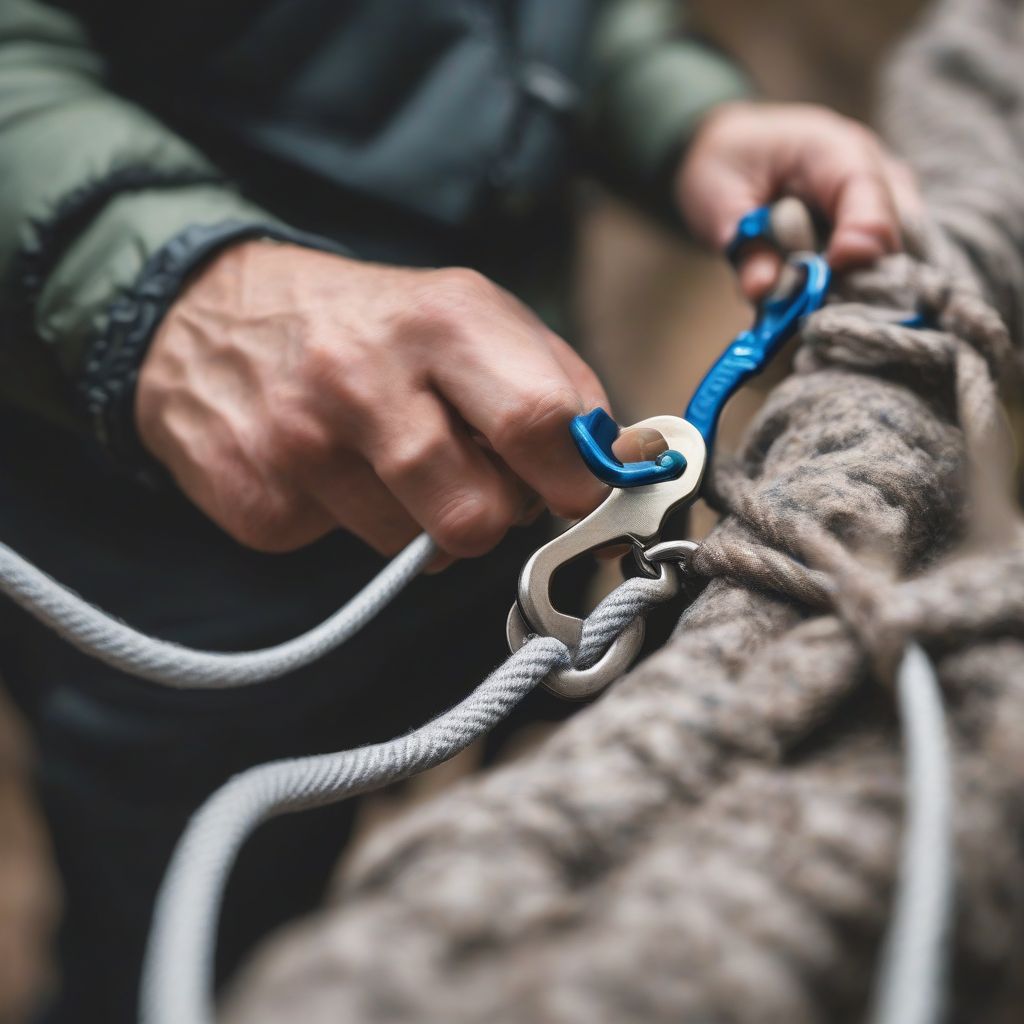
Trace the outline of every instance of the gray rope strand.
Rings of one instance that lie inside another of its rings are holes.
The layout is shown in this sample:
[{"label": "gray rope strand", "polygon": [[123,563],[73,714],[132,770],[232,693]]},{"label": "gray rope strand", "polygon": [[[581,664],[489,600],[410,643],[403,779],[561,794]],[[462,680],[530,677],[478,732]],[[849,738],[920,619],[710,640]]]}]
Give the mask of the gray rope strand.
[{"label": "gray rope strand", "polygon": [[[421,728],[388,742],[337,753],[274,762],[246,770],[230,780],[196,811],[175,851],[158,896],[143,973],[141,1016],[142,1024],[213,1024],[215,1017],[212,992],[216,930],[224,889],[238,851],[258,825],[278,815],[337,802],[410,776],[445,761],[488,732],[554,668],[571,660],[571,652],[559,639],[535,636],[500,666],[462,702]],[[631,621],[664,598],[657,581],[640,578],[624,583],[601,602],[587,620],[583,635],[612,638]]]},{"label": "gray rope strand", "polygon": [[[462,703],[421,729],[391,742],[355,750],[258,766],[233,778],[198,811],[179,845],[160,896],[147,958],[143,1018],[145,1024],[203,1024],[214,1020],[211,996],[213,951],[222,891],[238,849],[261,822],[278,814],[333,802],[408,776],[444,761],[486,732],[570,652],[559,641],[534,638]],[[953,887],[950,765],[940,692],[928,659],[919,646],[909,646],[896,680],[907,749],[907,822],[893,914],[879,970],[872,1024],[934,1024],[940,1017]],[[415,540],[338,612],[306,633],[274,647],[243,653],[202,652],[152,638],[103,613],[0,543],[0,590],[75,646],[117,669],[169,686],[223,688],[249,685],[279,676],[313,662],[346,641],[377,615],[427,564],[437,549],[425,533]],[[653,582],[638,578],[626,582],[606,597],[586,622],[576,660],[581,665],[592,663],[629,622],[653,604]]]},{"label": "gray rope strand", "polygon": [[949,953],[954,886],[954,849],[952,819],[952,776],[949,747],[939,684],[927,654],[914,642],[907,647],[897,674],[897,694],[904,736],[906,807],[900,864],[893,907],[876,979],[871,1024],[934,1024],[942,1018]]},{"label": "gray rope strand", "polygon": [[197,651],[145,635],[101,611],[18,555],[6,545],[0,544],[0,590],[74,646],[113,667],[146,680],[177,688],[230,688],[250,685],[280,676],[316,661],[360,631],[418,575],[438,550],[427,534],[421,534],[391,561],[375,578],[333,615],[305,633],[271,648],[239,653]]},{"label": "gray rope strand", "polygon": [[535,638],[514,654],[462,702],[423,727],[391,741],[338,753],[274,762],[249,769],[232,778],[195,813],[177,847],[158,896],[143,975],[141,1020],[146,1024],[213,1024],[215,1013],[212,996],[216,928],[226,882],[240,847],[259,824],[280,814],[332,803],[410,776],[447,760],[492,728],[557,665],[569,658],[565,644],[550,638]]}]

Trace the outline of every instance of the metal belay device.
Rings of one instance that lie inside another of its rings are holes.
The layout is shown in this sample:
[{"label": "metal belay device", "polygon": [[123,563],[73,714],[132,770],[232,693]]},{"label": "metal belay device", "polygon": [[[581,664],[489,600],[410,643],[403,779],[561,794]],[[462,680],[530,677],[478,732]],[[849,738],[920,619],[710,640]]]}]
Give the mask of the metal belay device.
[{"label": "metal belay device", "polygon": [[[824,303],[832,275],[824,257],[811,252],[789,253],[786,265],[796,274],[798,283],[764,302],[754,325],[737,336],[714,363],[695,392],[682,418],[663,414],[643,420],[626,429],[648,428],[659,432],[668,447],[656,460],[622,463],[611,449],[621,432],[618,424],[601,408],[575,418],[570,428],[578,450],[592,473],[614,489],[597,509],[535,552],[521,571],[516,601],[507,618],[507,639],[513,652],[534,635],[555,637],[574,650],[580,642],[584,620],[558,610],[552,603],[551,586],[555,573],[570,561],[613,544],[629,543],[641,572],[658,580],[666,601],[677,593],[681,585],[677,567],[697,545],[687,541],[658,543],[669,518],[698,499],[713,444],[719,419],[727,401],[745,382],[763,370],[804,319]],[[563,698],[582,699],[595,695],[626,670],[641,650],[646,626],[639,616],[613,641],[607,651],[592,665],[559,668],[551,673],[544,685]],[[741,221],[728,255],[734,260],[751,244],[776,244],[770,206],[749,212]]]}]

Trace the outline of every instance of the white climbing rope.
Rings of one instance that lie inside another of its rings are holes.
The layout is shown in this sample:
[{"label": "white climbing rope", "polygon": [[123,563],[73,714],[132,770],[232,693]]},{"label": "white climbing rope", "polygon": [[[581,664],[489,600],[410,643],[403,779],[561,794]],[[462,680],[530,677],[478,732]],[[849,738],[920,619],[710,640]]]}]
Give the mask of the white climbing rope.
[{"label": "white climbing rope", "polygon": [[449,759],[491,729],[556,666],[568,660],[565,645],[552,638],[534,638],[512,656],[463,701],[433,721],[408,734],[387,742],[338,753],[266,763],[238,774],[208,799],[193,817],[175,851],[156,904],[144,968],[141,993],[142,1024],[213,1024],[216,1018],[213,997],[217,924],[225,886],[238,851],[259,824],[277,815],[336,802],[410,776]]},{"label": "white climbing rope", "polygon": [[[156,904],[142,981],[141,1018],[144,1024],[214,1024],[213,981],[217,923],[226,882],[238,851],[257,826],[277,815],[337,802],[413,775],[451,758],[492,728],[556,667],[570,663],[574,655],[564,643],[551,637],[534,637],[501,665],[463,701],[424,726],[391,741],[337,753],[273,762],[246,770],[229,780],[195,812],[173,855]],[[626,625],[665,598],[658,580],[638,578],[625,581],[602,601],[585,622],[577,659],[598,656]]]},{"label": "white climbing rope", "polygon": [[198,651],[151,637],[102,612],[7,547],[0,543],[0,590],[74,646],[110,666],[143,679],[176,688],[231,688],[255,684],[292,672],[321,658],[354,636],[386,606],[420,573],[438,550],[425,532],[415,539],[341,609],[305,633],[273,647],[247,652],[233,653]]},{"label": "white climbing rope", "polygon": [[905,823],[895,897],[876,981],[871,1024],[934,1024],[942,1017],[954,890],[953,787],[950,753],[939,682],[926,653],[913,642],[907,648],[898,670],[896,686],[905,747]]},{"label": "white climbing rope", "polygon": [[[143,977],[142,1016],[143,1024],[214,1024],[213,969],[217,924],[224,887],[238,851],[257,825],[277,815],[332,803],[413,775],[450,758],[492,728],[555,667],[574,661],[585,665],[596,659],[623,628],[657,602],[657,581],[639,578],[625,581],[600,604],[585,622],[581,643],[575,654],[555,638],[533,638],[456,706],[413,732],[388,742],[337,753],[279,761],[254,767],[231,779],[194,814],[174,854],[158,898]],[[897,687],[906,751],[906,823],[892,918],[883,949],[871,1018],[872,1024],[935,1024],[941,1017],[953,893],[952,780],[941,695],[934,671],[921,647],[911,643],[898,672]],[[150,637],[103,613],[0,543],[0,591],[79,649],[120,670],[163,685],[180,688],[228,688],[254,684],[291,672],[324,656],[366,626],[426,565],[438,550],[425,533],[410,544],[353,598],[320,625],[282,644],[256,651],[235,653],[197,651]]]}]

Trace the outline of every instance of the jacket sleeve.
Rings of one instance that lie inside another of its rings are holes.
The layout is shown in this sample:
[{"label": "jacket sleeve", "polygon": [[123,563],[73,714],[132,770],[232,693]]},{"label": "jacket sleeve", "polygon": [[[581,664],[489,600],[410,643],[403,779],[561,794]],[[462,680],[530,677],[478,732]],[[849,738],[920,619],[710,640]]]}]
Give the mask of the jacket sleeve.
[{"label": "jacket sleeve", "polygon": [[684,5],[678,0],[607,0],[600,10],[593,38],[592,63],[593,73],[585,119],[585,145],[598,172],[628,197],[663,215],[675,216],[670,192],[672,174],[687,142],[704,116],[718,103],[748,97],[752,91],[750,82],[736,64],[714,46],[687,31]]},{"label": "jacket sleeve", "polygon": [[79,21],[66,10],[34,0],[3,0],[0,10],[0,284],[0,399],[96,434],[113,449],[133,438],[131,403],[137,369],[149,335],[191,271],[219,247],[242,236],[292,237],[287,228],[241,196],[198,151],[145,111],[117,96],[106,87],[106,68]]}]

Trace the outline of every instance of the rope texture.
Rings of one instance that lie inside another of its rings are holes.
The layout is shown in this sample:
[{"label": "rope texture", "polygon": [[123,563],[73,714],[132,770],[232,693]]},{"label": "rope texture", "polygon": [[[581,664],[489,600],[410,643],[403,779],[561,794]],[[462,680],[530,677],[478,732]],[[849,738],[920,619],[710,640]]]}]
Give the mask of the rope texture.
[{"label": "rope texture", "polygon": [[357,633],[403,590],[425,567],[438,550],[425,533],[409,544],[360,592],[324,622],[305,633],[273,647],[250,652],[230,653],[197,651],[146,635],[111,617],[47,575],[6,546],[0,543],[0,590],[80,650],[117,669],[146,680],[177,688],[227,688],[251,685],[281,676],[318,660]]},{"label": "rope texture", "polygon": [[[871,564],[863,559],[863,537],[845,537],[822,503],[779,502],[774,479],[757,485],[748,463],[719,465],[713,478],[718,505],[734,522],[702,546],[693,563],[698,572],[768,589],[813,606],[831,607],[870,656],[876,676],[895,681],[906,729],[909,813],[901,876],[873,1017],[880,1024],[923,1024],[936,1019],[941,1007],[941,970],[952,888],[949,781],[941,703],[926,657],[909,639],[929,632],[926,595],[950,594],[946,577],[963,573],[963,562],[953,562],[900,585],[891,549]],[[213,1022],[211,965],[222,890],[237,851],[254,828],[272,816],[345,798],[423,770],[452,756],[494,725],[556,665],[571,659],[564,645],[549,639],[531,641],[456,708],[404,738],[356,750],[259,766],[234,778],[196,814],[175,856],[158,906],[146,977],[144,1020]],[[940,230],[922,225],[918,255],[931,261],[893,260],[878,272],[849,279],[845,302],[818,313],[807,325],[799,367],[803,375],[834,372],[919,373],[927,383],[950,378],[954,416],[972,479],[962,490],[978,497],[968,518],[972,543],[1020,560],[1021,530],[1013,501],[1002,484],[1007,456],[994,379],[1019,380],[1019,366],[1006,329],[959,263],[953,273],[936,250],[953,235],[978,241],[977,223],[960,215]],[[165,685],[193,687],[249,685],[308,664],[350,637],[392,599],[435,553],[429,538],[420,537],[343,609],[309,633],[274,648],[238,654],[192,651],[150,638],[104,615],[0,545],[0,588],[76,645],[119,669]],[[591,664],[626,624],[650,605],[650,584],[634,579],[610,596],[588,621],[575,663]],[[924,503],[915,510],[909,488],[884,484],[885,465],[870,483],[889,502],[873,525],[891,538],[907,533],[907,513],[929,517]],[[896,308],[913,303],[936,329],[910,332],[877,316],[878,303]],[[1001,304],[1019,319],[1019,282],[1011,282]],[[1003,598],[988,612],[1003,624],[1017,605]],[[990,630],[994,623],[974,610],[975,632]]]},{"label": "rope texture", "polygon": [[[573,662],[572,653],[560,640],[536,637],[525,644],[460,703],[420,729],[387,742],[338,753],[273,762],[255,767],[232,778],[197,810],[177,847],[157,901],[143,979],[142,1014],[143,1024],[212,1024],[216,1017],[213,1002],[213,968],[218,915],[231,867],[241,846],[260,824],[282,814],[333,803],[421,772],[454,756],[492,729],[555,667]],[[628,581],[607,597],[585,621],[581,645],[595,660],[627,624],[661,600],[656,582],[640,578]]]},{"label": "rope texture", "polygon": [[[909,957],[883,980],[872,1011],[878,1021],[927,1019],[941,1003],[909,1005],[890,979],[939,964],[951,871],[942,840],[920,861],[921,836],[947,834],[948,812],[917,766],[941,757],[942,727],[928,715],[920,673],[898,671],[909,642],[917,639],[935,661],[951,714],[948,744],[955,753],[957,917],[952,1021],[1008,1021],[1019,1007],[1024,936],[1024,891],[1006,881],[1023,876],[1024,706],[1024,544],[1007,477],[1008,456],[994,381],[1013,391],[1021,364],[1001,317],[1019,332],[1024,301],[1024,35],[1019,2],[950,0],[939,4],[899,55],[888,80],[888,126],[920,171],[934,221],[915,226],[913,253],[844,280],[839,301],[809,320],[795,375],[774,391],[733,464],[719,463],[712,475],[717,505],[729,515],[691,562],[712,579],[670,644],[525,758],[408,814],[361,852],[326,911],[271,944],[238,982],[225,1010],[228,1024],[450,1021],[512,1024],[725,1019],[742,1024],[863,1020],[898,864],[904,794],[891,694],[860,685],[870,677],[893,683],[907,723],[908,819],[906,854],[917,866],[903,880],[891,943]],[[886,311],[916,308],[927,314],[930,330],[894,327]],[[932,949],[919,961],[906,937],[910,918]]]},{"label": "rope texture", "polygon": [[900,861],[900,876],[876,985],[871,1020],[877,1024],[924,1024],[940,1020],[945,1002],[947,959],[946,945],[952,914],[953,881],[952,844],[952,781],[941,695],[938,684],[926,653],[916,644],[910,644],[899,666],[897,681],[900,714],[904,727],[906,752],[905,765],[907,817]]}]

